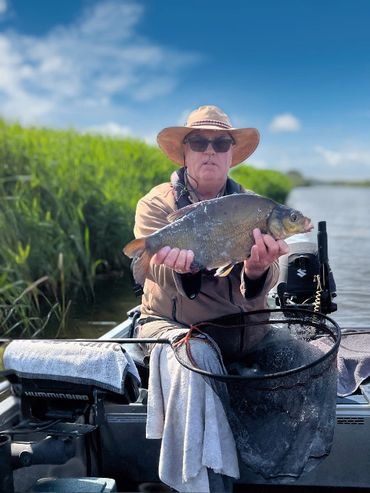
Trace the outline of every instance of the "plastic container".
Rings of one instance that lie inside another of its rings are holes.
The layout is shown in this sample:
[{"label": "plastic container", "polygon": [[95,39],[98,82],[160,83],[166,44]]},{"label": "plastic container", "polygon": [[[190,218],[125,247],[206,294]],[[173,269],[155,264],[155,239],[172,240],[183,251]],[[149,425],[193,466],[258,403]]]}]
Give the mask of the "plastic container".
[{"label": "plastic container", "polygon": [[43,478],[38,480],[31,490],[32,493],[37,492],[64,493],[108,493],[117,491],[115,480],[110,478],[84,477],[86,478]]}]

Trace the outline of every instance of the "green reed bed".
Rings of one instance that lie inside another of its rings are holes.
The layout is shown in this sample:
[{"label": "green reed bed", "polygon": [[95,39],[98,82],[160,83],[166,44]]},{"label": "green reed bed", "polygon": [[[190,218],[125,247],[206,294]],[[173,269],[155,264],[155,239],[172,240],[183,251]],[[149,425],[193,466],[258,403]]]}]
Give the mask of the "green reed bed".
[{"label": "green reed bed", "polygon": [[122,253],[122,246],[132,238],[134,211],[137,200],[155,183],[165,180],[173,167],[159,150],[136,140],[106,138],[90,135],[81,135],[76,132],[34,128],[25,128],[0,121],[0,320],[2,335],[17,334],[30,335],[43,329],[50,318],[57,318],[63,324],[69,301],[80,288],[88,294],[92,293],[97,272],[127,271],[128,264]]},{"label": "green reed bed", "polygon": [[[138,199],[156,184],[167,180],[175,166],[155,147],[133,139],[122,139],[80,134],[73,130],[63,131],[44,128],[25,128],[17,124],[10,124],[0,120],[0,336],[34,336],[39,334],[53,321],[62,329],[67,317],[70,301],[77,292],[83,290],[87,296],[92,295],[97,275],[120,271],[129,278],[129,264],[122,253],[122,248],[132,237],[135,207]],[[283,174],[265,175],[261,183],[256,178],[262,172],[240,166],[233,171],[243,185],[281,201],[290,182]]]}]

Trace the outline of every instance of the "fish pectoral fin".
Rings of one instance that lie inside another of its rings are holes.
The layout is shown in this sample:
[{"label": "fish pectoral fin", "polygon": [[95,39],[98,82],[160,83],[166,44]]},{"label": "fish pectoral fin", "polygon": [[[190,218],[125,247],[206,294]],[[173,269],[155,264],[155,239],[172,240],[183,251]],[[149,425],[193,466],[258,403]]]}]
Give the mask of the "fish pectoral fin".
[{"label": "fish pectoral fin", "polygon": [[234,264],[227,264],[227,265],[219,267],[215,273],[214,276],[222,277],[226,277],[232,270],[234,266]]}]

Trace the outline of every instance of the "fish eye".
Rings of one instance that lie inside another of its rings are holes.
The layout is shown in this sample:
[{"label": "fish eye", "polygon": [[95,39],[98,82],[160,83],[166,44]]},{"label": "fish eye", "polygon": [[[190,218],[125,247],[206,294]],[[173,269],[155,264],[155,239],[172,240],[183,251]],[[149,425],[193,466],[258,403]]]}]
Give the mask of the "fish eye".
[{"label": "fish eye", "polygon": [[298,217],[296,213],[294,212],[292,212],[290,216],[291,221],[293,222],[297,221]]}]

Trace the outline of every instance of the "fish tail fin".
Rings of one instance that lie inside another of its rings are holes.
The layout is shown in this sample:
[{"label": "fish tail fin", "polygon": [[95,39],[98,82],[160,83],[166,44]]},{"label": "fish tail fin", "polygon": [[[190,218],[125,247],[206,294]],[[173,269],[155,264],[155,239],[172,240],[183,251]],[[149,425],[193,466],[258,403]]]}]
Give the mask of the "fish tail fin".
[{"label": "fish tail fin", "polygon": [[139,238],[133,240],[126,245],[123,249],[124,254],[130,258],[133,258],[132,267],[132,271],[135,281],[139,284],[143,286],[148,273],[150,261],[152,255],[147,252],[146,247],[146,238]]},{"label": "fish tail fin", "polygon": [[139,238],[133,240],[126,245],[123,249],[123,253],[130,258],[139,257],[144,252],[145,248],[145,238]]},{"label": "fish tail fin", "polygon": [[151,255],[145,250],[140,257],[133,258],[132,267],[132,273],[134,278],[137,283],[143,286],[146,278],[147,278],[150,264]]}]

